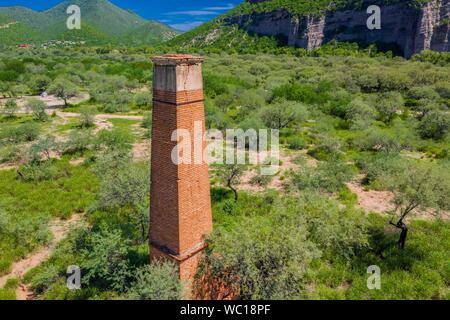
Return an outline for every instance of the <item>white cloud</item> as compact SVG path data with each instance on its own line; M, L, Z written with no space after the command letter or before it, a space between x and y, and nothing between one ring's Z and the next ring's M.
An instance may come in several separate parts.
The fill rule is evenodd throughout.
M229 3L223 6L219 6L203 8L202 10L213 11L224 11L233 9L236 6L233 4Z
M180 11L168 12L164 14L167 15L187 15L194 16L211 15L215 15L219 14L218 12L207 10L190 10L186 11Z
M204 21L191 21L193 22L178 23L174 24L170 24L171 27L178 30L183 31L188 31L197 27L204 23Z

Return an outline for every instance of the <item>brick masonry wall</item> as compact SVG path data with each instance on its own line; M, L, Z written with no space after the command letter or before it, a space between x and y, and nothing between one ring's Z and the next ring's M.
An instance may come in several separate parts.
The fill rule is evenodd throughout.
M177 144L171 140L172 132L177 129L186 129L191 133L192 149L194 151L194 124L199 121L205 131L204 99L201 72L201 64L197 59L193 62L188 58L183 58L181 63L178 56L174 58L159 57L155 62L153 122L152 137L151 188L151 204L150 225L151 255L152 259L171 259L179 265L181 280L192 281L197 269L205 239L212 231L212 220L210 196L210 184L207 163L175 165L171 159L172 151ZM201 147L206 149L206 141L202 141Z

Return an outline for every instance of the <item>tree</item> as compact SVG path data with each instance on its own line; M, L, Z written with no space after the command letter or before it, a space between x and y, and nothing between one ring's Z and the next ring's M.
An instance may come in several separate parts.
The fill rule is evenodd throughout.
M142 92L144 93L137 93L134 97L134 99L135 105L141 108L143 107L146 108L150 108L152 105L152 97L150 93Z
M407 98L416 100L418 101L423 99L428 100L434 101L439 99L440 98L439 94L431 87L428 86L424 87L413 87L409 90L407 94Z
M47 136L40 140L31 147L30 152L32 160L39 162L41 161L42 155L46 158L43 160L50 160L51 158L51 152L54 151L58 150L58 145L54 136Z
M8 99L10 100L7 100L1 111L2 111L3 115L10 118L14 117L16 112L17 112L18 108L16 101L12 99Z
M393 192L395 206L394 215L389 223L402 230L398 244L399 249L404 249L408 232L408 228L405 223L405 219L418 209L427 210L431 209L438 210L448 210L450 207L450 171L448 167L441 167L433 164L411 163L406 166L391 177L389 184L389 189ZM397 216L399 217L398 221L394 224L393 219Z
M32 90L35 94L40 94L46 90L51 82L51 80L48 76L44 75L37 75L32 77L29 81L29 85Z
M8 94L10 97L10 85L6 82L0 81L0 95L2 95L4 99L5 98L6 98Z
M82 280L88 285L108 290L116 290L121 292L125 291L128 285L132 280L132 274L130 256L131 245L130 240L124 238L120 230L110 228L103 225L99 231L87 234L83 240L85 245L81 250L81 266L84 272Z
M80 117L80 126L83 128L89 128L95 125L95 116L96 112L95 108L89 107L83 107L79 109Z
M49 93L53 94L57 97L64 100L64 105L67 106L68 102L68 100L78 95L78 93L76 85L70 81L63 79L58 79L50 86L49 91Z
M264 214L243 216L236 220L236 225L229 229L216 229L210 239L210 244L206 252L206 259L200 270L200 276L208 276L209 272L214 280L223 281L232 287L238 286L241 299L258 300L298 299L305 298L309 281L308 272L314 259L330 256L334 259L350 260L360 248L368 246L365 217L358 212L348 208L341 208L337 202L315 193L304 192L298 197L272 198L272 206L263 210ZM251 200L241 211L245 212L255 205Z
M377 99L376 109L378 110L380 116L380 120L387 123L391 122L394 117L399 110L404 106L404 102L403 98L401 94L397 92L387 92L379 95Z
M172 263L155 262L149 265L139 268L136 273L136 279L128 291L128 298L134 300L182 300L184 290L177 273L177 267Z
M349 122L352 129L360 129L367 128L370 124L376 117L376 110L366 102L360 98L355 98L357 99L352 100L348 106L346 110L345 119Z
M239 184L241 178L244 173L245 168L243 165L235 164L227 164L220 168L220 172L219 174L222 181L234 194L234 198L237 203L238 200L238 193L235 187L236 184Z
M37 120L41 121L45 121L49 118L46 112L46 105L43 101L33 98L26 103L26 107L28 111L32 113Z
M15 97L21 97L25 95L29 90L29 89L26 85L20 84L19 84L11 87L10 90L11 94Z
M149 182L150 177L148 168L145 166L132 165L128 164L124 168L111 170L101 177L100 190L97 196L97 207L102 210L119 211L127 218L132 225L139 226L140 240L142 242L146 241L148 237L148 230L149 218L148 214Z
M276 99L274 103L270 105L263 109L262 114L262 118L265 124L269 128L275 129L279 129L287 128L303 119L307 113L306 107L302 104L297 102L288 101L283 99Z
M422 99L418 101L417 102L417 103L410 108L417 113L417 117L420 121L421 120L426 116L432 112L438 110L439 110L440 107L438 103L434 101L426 99Z
M438 111L434 111L426 115L422 120L419 126L419 132L422 138L427 139L432 138L430 139L438 140L442 139L449 131L450 127L450 116L443 112Z

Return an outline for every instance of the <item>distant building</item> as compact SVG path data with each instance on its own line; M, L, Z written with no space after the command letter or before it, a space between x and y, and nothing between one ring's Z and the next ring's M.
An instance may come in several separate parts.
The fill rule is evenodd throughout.
M22 48L28 48L29 46L29 44L25 43L24 44L20 44L19 47Z

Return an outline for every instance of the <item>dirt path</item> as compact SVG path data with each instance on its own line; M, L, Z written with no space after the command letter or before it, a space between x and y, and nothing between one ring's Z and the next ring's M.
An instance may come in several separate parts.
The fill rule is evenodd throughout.
M245 172L238 187L241 191L242 190L253 192L263 191L269 188L271 189L284 190L286 186L289 181L285 179L287 174L292 170L299 170L300 165L295 162L296 159L301 156L306 156L306 152L302 151L298 152L286 152L285 150L281 150L279 159L280 163L279 171L272 178L272 179L267 186L261 186L252 184L251 180L260 173L259 169L249 170ZM305 165L312 166L312 167L316 165L313 159L308 158ZM259 156L262 160L265 156Z
M393 203L394 196L391 192L387 191L366 190L362 187L360 183L355 181L347 184L347 186L351 191L357 195L358 199L358 206L365 210L367 212L376 212L385 213L390 212L395 209L395 205Z
M36 99L41 101L45 103L48 108L47 112L52 111L55 109L64 107L65 105L63 100L58 98L53 95L48 95L47 97L35 96L25 96L15 99L16 102L20 109L18 113L27 113L27 110L25 108L26 103L31 99ZM68 103L72 105L76 105L87 101L90 99L90 95L87 93L82 93L78 96L70 99L69 98ZM11 98L0 98L0 102L10 99Z
M15 278L22 279L25 274L34 268L38 266L50 258L51 255L59 242L63 240L66 237L70 230L82 220L82 214L77 214L72 216L69 220L62 220L58 219L51 222L49 228L53 235L53 239L50 244L31 254L25 258L13 264L11 272L1 277L0 278L0 288L4 287L4 286L9 279ZM33 298L33 292L26 286L22 284L16 289L16 296L17 300L29 300Z
M354 181L346 184L350 191L356 194L358 198L358 206L368 213L371 212L375 212L385 214L391 213L395 210L394 197L393 193L388 191L365 190L360 181L361 177L357 177ZM438 217L445 221L450 221L450 212L443 211L438 215L434 209L415 210L410 218L417 219L432 220Z
M0 25L0 29L8 29L9 27L18 23L17 21L12 21L14 22L9 22L9 23L2 25Z

